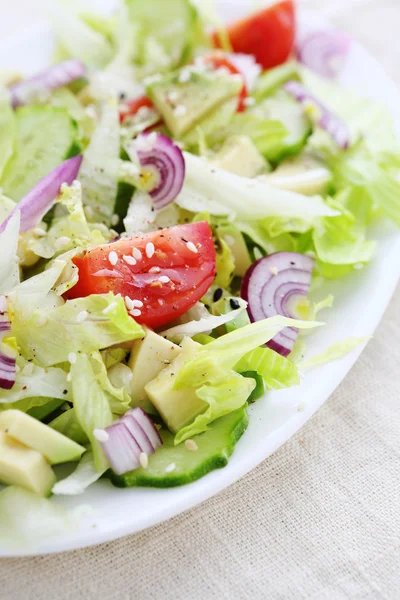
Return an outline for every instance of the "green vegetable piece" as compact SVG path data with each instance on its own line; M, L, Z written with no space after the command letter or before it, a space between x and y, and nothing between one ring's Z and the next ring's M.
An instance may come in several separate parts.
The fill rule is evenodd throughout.
M197 447L197 451L191 451L183 444L174 446L174 436L166 430L160 431L164 444L156 453L149 457L149 463L146 469L140 468L120 476L109 471L110 478L113 484L119 487L131 487L136 486L166 488L179 486L195 481L215 469L226 466L236 444L248 426L248 418L246 406L214 421L207 431L192 438Z
M264 382L262 377L255 371L247 371L239 373L244 377L250 378L255 380L256 386L251 393L247 401L250 404L254 402L258 399L264 395Z
M14 154L5 167L0 184L5 194L14 200L19 201L38 181L66 159L78 152L75 140L77 133L76 125L69 115L67 110L50 106L33 105L22 107L16 110L15 129L15 149Z

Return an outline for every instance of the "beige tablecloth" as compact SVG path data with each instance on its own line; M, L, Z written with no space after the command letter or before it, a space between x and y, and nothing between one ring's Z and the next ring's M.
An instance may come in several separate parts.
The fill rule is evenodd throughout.
M346 600L395 600L400 597L400 314L400 294L398 290L375 337L343 384L304 429L274 455L235 485L198 507L166 523L125 539L90 549L55 556L3 560L0 564L0 599L56 599L147 599L180 600L197 599ZM355 35L375 52L392 76L399 82L400 46L400 0L302 0L302 5L318 7L335 22ZM0 34L29 21L29 17L35 13L33 0L1 0Z

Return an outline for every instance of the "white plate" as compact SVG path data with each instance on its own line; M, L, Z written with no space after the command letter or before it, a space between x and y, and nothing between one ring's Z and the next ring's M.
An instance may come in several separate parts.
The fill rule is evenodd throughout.
M184 487L166 490L148 489L116 489L107 481L99 482L90 488L84 496L57 498L53 500L70 508L84 504L92 506L93 512L81 521L81 526L67 536L37 540L35 544L15 550L0 540L0 556L47 553L74 549L109 541L154 525L194 506L232 484L270 455L293 435L327 399L352 367L363 349L359 349L346 357L310 373L298 388L268 394L251 407L249 427L239 443L227 467L211 473L202 479ZM368 336L372 334L389 302L400 275L400 235L394 226L384 222L373 232L379 242L377 255L373 263L362 271L356 271L345 279L328 286L335 293L335 307L327 316L327 326L309 338L309 353L318 352L337 340L352 336ZM376 99L386 104L395 121L397 132L400 132L400 94L374 58L358 44L354 44L343 78L344 82L365 95ZM51 55L52 39L48 30L41 27L0 47L0 65L21 68L27 71L35 70L45 65ZM315 17L303 14L302 24L312 28L316 21ZM239 3L229 0L223 2L237 9Z

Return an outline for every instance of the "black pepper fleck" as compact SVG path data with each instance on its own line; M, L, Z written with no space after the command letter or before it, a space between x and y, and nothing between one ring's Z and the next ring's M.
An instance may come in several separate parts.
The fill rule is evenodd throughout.
M216 302L222 298L223 292L222 288L217 288L214 293L213 296L213 301Z
M230 305L233 310L240 308L240 304L239 304L238 300L231 298L230 301Z

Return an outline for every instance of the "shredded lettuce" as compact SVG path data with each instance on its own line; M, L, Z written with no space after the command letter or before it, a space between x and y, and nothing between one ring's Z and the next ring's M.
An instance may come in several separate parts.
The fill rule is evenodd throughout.
M17 253L18 242L20 223L20 212L16 211L7 224L4 230L0 234L0 293L4 293L8 292L19 283L19 263Z
M119 116L116 98L112 96L104 104L100 120L85 151L79 175L79 179L82 185L83 193L83 199L87 212L88 221L102 222L109 226L113 215L117 191L120 144L120 137Z
M245 355L235 366L235 370L239 372L252 371L256 371L263 379L267 389L281 389L293 386L299 385L300 379L297 367L292 361L282 356L276 352L268 348L256 348Z
M17 312L12 317L12 334L16 337L23 356L34 361L43 366L49 366L67 361L70 354L83 352L88 353L114 345L140 338L143 334L143 329L128 315L123 298L115 295L111 292L107 295L95 295L68 301L64 304L55 308L36 310L27 321ZM87 318L82 322L76 318L84 310L87 314Z
M85 445L89 443L89 439L78 420L76 413L74 408L70 408L62 413L48 424L49 426L76 442L82 445Z
M104 472L96 470L92 451L87 451L82 457L76 468L71 474L54 485L52 491L56 495L75 495L82 494L87 488L101 477Z
M14 112L11 106L9 94L5 88L2 88L0 83L0 129L1 133L0 140L0 179L4 169L9 159L13 155L15 129Z
M312 357L301 360L298 365L301 370L310 370L314 368L339 359L343 357L352 351L358 346L367 342L371 338L362 338L350 337L333 344L326 350Z
M67 374L63 369L55 367L43 368L31 362L26 361L21 356L17 360L18 370L16 376L16 382L10 390L6 390L0 389L0 403L8 404L27 399L36 397L40 397L50 399L56 399L71 400L71 386L67 378ZM28 406L27 410L32 406Z
M112 423L113 419L107 392L103 389L93 368L93 363L90 357L85 354L79 354L75 363L71 365L71 375L75 414L78 421L89 440L92 448L94 464L96 471L103 472L108 467L108 463L99 443L94 434L94 429L103 429Z

